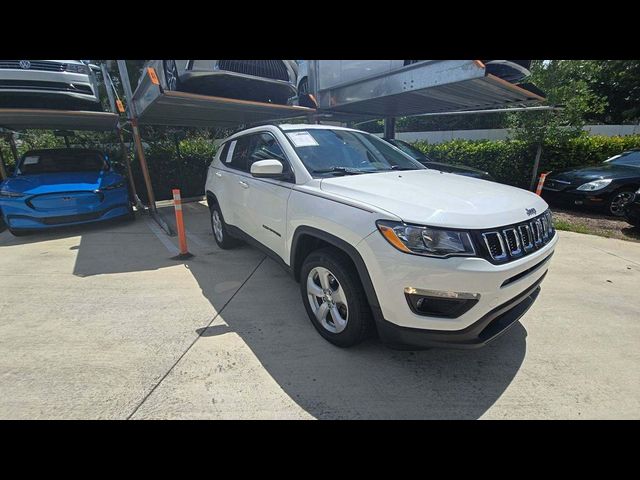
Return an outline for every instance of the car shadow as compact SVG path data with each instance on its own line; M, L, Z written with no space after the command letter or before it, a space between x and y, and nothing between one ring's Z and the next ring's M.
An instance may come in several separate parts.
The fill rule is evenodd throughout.
M198 329L196 333L203 337L214 337L232 332L238 334L282 389L305 411L319 419L476 419L482 416L506 390L521 366L526 352L526 329L518 322L501 337L483 348L474 350L435 349L416 351L391 350L374 337L355 347L344 349L333 346L318 335L307 316L301 300L299 285L275 262L267 258L220 315L226 325L218 324ZM198 281L201 277L200 265L195 262L187 262L206 299L214 299L210 284Z
M210 233L207 205L194 204L184 209L188 231L195 232L202 241L193 258L181 262L172 259L168 251L158 256L160 250L147 248L149 241L157 242L141 218L119 236L111 234L119 228L107 225L86 227L56 233L61 236L82 233L73 273L80 277L113 273L156 270L181 263L189 270L207 300L219 315L204 322L193 334L203 339L215 338L232 332L238 335L284 392L310 415L322 419L478 419L501 397L520 369L526 352L526 330L519 322L497 340L479 350L459 350L437 349L418 351L399 351L388 348L376 339L370 339L353 348L341 349L330 344L317 334L308 318L301 300L299 285L276 263L254 248L243 244L236 249L223 251L216 246ZM15 238L15 242L38 241L39 236ZM136 234L136 228L145 229L146 236ZM41 238L55 238L55 233L48 233ZM124 248L130 250L127 255L120 254ZM165 219L173 219L168 210Z

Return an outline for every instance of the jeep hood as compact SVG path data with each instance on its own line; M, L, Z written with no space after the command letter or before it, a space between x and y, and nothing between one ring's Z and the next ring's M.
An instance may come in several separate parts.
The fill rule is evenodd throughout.
M488 181L447 173L430 170L373 173L322 179L320 189L328 193L365 203L386 211L409 223L465 229L480 229L497 227L524 221L531 217L525 211L534 208L537 214L543 213L549 206L538 196L525 190Z

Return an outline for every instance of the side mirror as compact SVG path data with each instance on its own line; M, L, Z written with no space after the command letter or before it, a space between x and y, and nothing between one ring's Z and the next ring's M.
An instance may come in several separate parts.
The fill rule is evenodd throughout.
M271 159L266 160L262 160L254 162L251 166L250 172L252 176L259 178L271 178L278 177L282 176L283 172L283 164L279 160Z

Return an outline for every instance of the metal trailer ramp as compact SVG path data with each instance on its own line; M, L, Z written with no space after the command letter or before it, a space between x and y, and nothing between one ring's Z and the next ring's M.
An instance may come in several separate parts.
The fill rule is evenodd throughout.
M331 115L335 118L359 116L365 118L397 117L429 113L489 109L511 106L523 106L543 101L544 97L519 85L514 84L486 72L484 64L477 60L425 60L379 74L349 82L332 84L327 80L328 76L318 70L323 68L322 60L313 60L310 66L311 89L315 92L319 112Z
M274 104L203 95L176 91L165 91L158 85L152 82L146 72L133 97L139 125L159 125L193 127L231 127L296 118L304 118L315 113L316 110L305 107Z
M115 130L118 126L119 117L116 113L104 112L60 110L44 109L26 109L0 108L0 127L10 130L41 129L79 130L102 131Z

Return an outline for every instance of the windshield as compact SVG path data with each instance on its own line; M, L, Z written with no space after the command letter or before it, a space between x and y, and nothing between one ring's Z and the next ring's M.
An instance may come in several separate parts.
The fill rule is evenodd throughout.
M409 155L413 158L419 161L429 161L430 159L421 151L417 148L405 142L397 140L390 140L390 142L405 153Z
M35 152L25 154L16 173L24 175L29 174L55 173L72 172L84 172L105 170L110 167L100 152L63 150L65 151Z
M395 170L409 170L424 169L425 167L407 155L394 148L384 141L372 135L356 131L325 129L309 129L307 130L295 130L285 132L303 163L312 175L350 174L367 173Z
M640 151L632 151L628 152L625 152L619 155L612 157L604 162L616 165L620 165L633 166L640 167Z

